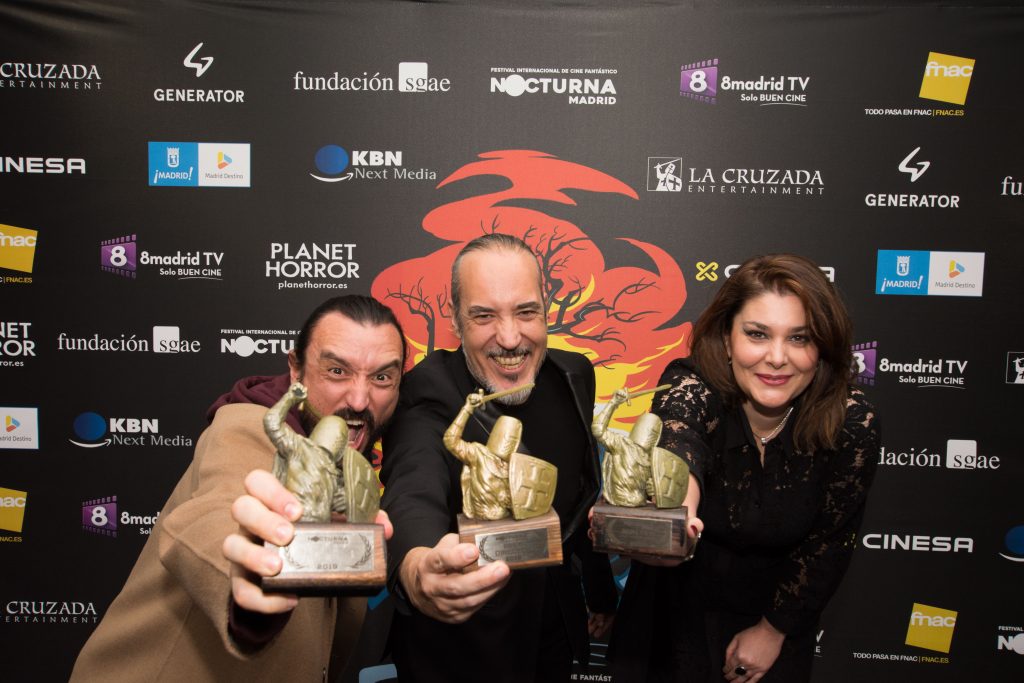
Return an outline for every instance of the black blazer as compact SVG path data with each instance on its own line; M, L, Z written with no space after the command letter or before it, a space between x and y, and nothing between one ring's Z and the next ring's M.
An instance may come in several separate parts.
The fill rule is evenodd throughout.
M556 568L516 570L507 585L464 624L448 625L424 616L402 600L397 571L407 552L417 546L433 547L444 534L457 531L456 515L463 509L460 479L462 464L443 447L442 436L464 403L466 396L479 387L468 371L462 351L435 351L403 378L398 409L384 436L381 475L385 490L382 503L396 529L388 546L389 584L399 598L391 639L393 654L402 681L530 681L540 641L540 628L545 590L555 591L574 657L584 663L588 655L587 612L613 613L617 598L607 556L595 554L587 537L587 512L597 499L600 487L599 464L596 446L590 432L595 394L594 370L585 356L550 348L545 363L553 363L568 383L589 445L581 472L577 505L562 523L564 564ZM485 414L474 413L462 438L486 443L490 425Z

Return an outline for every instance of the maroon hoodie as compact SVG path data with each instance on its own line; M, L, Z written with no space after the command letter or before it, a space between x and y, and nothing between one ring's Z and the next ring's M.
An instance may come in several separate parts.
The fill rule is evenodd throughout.
M261 405L268 408L273 407L287 391L291 384L290 376L286 373L278 376L254 376L243 378L237 381L229 391L218 398L209 408L206 416L209 422L213 421L216 411L224 405L236 403L245 403ZM288 413L286 421L296 432L302 435L308 435L302 425L297 409L293 407Z

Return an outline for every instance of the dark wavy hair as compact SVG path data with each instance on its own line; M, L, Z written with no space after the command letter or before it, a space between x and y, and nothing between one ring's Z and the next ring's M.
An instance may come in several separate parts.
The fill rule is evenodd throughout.
M794 442L801 449L807 451L834 447L844 422L852 362L852 325L845 306L834 287L813 261L794 254L776 254L753 257L742 264L722 286L695 325L691 345L692 358L704 379L721 394L728 405L740 405L746 398L735 381L725 341L731 331L735 317L748 301L768 292L796 295L803 303L809 334L819 353L819 366L810 384L803 392L800 411L795 417Z
M371 297L360 295L344 295L328 299L318 306L306 319L296 339L294 350L299 367L305 367L307 350L313 330L318 322L325 316L331 313L338 313L361 325L375 326L388 325L394 326L399 335L402 347L402 368L404 369L406 357L406 341L402 327L391 309Z

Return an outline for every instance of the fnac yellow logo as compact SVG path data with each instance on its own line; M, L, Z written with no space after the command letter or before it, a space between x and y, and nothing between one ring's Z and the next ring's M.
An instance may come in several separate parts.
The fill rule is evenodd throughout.
M0 530L12 531L18 533L22 531L25 509L27 502L27 492L3 488L0 488Z
M919 97L950 103L964 105L973 72L975 60L967 58L933 52L929 52L920 90Z
M907 632L905 644L945 653L949 653L958 612L921 604L914 603Z
M8 225L0 224L0 268L4 268L28 273L32 273L37 237L37 231Z

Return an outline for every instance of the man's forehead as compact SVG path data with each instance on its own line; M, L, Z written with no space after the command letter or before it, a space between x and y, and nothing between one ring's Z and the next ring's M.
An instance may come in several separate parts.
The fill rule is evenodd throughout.
M378 325L358 322L338 313L332 313L325 316L314 326L309 346L318 348L320 355L327 353L346 359L350 356L354 358L371 356L386 358L401 356L402 344L398 331L393 325L386 323Z

